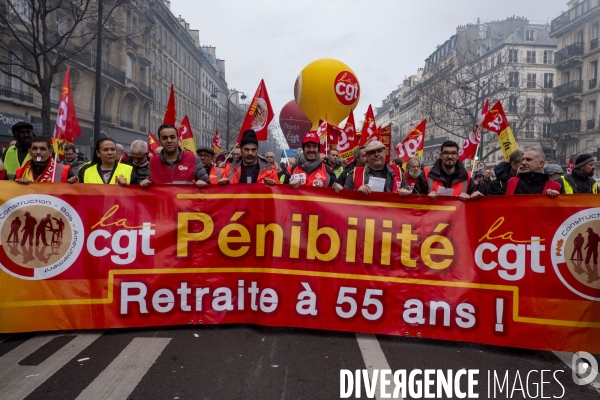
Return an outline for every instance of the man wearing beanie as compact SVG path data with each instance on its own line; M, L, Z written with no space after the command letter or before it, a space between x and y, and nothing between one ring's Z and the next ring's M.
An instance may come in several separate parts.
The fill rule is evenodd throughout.
M316 132L309 132L305 134L302 143L302 153L298 158L296 165L289 167L290 180L290 184L294 189L303 186L328 187L333 187L337 193L344 188L336 182L336 179L328 165L322 161L319 153L320 147L320 140Z
M385 145L377 140L373 140L366 145L365 150L367 159L366 166L356 166L353 174L349 174L343 186L347 189L353 189L367 195L373 192L388 192L399 193L400 189L406 184L403 181L403 175L396 164L390 165L386 164Z
M577 157L572 173L562 177L565 194L598 193L598 184L594 178L593 179L595 169L593 156L586 154L582 154Z
M23 167L27 161L31 159L29 152L31 146L33 135L33 126L26 122L21 121L12 126L11 130L16 141L14 145L9 147L5 152L3 156L4 167L8 175L9 179L14 179L17 169Z
M278 178L276 168L264 159L258 155L258 140L254 130L250 129L243 132L240 145L241 153L241 157L235 159L230 163L226 164L222 179L219 180L219 184L258 183L264 183L270 186L276 185Z

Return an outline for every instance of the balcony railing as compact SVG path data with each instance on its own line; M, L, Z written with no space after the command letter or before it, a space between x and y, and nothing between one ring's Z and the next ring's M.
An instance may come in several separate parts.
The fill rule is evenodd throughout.
M587 130L591 130L595 128L595 119L590 119L592 120L587 120L587 122L586 126Z
M33 103L33 94L19 90L14 89L4 86L0 86L0 95L20 100L24 102Z
M575 56L583 54L583 42L576 42L556 52L555 53L555 65L565 61Z
M59 103L58 101L52 100L51 99L50 104L51 108L54 109L58 109Z
M567 11L562 14L551 22L551 33L558 29L566 25L570 22L574 20L590 10L594 9L600 5L600 0L586 0L581 2Z
M593 38L595 39L591 39L590 44L590 50L594 50L594 49L598 48L598 38Z
M596 87L597 85L597 79L595 78L589 80L589 89L592 89Z
M101 113L100 120L103 122L108 123L112 123L112 117L102 114Z
M570 94L579 93L583 91L583 80L575 80L559 86L554 88L554 93L555 97L562 97Z
M581 128L581 120L568 120L560 122L556 123L553 123L551 127L551 132L555 134L576 133L580 132Z
M152 99L153 99L153 90L147 85L141 82L139 82L138 85L139 91L143 94Z
M104 61L102 61L102 73L109 77L110 77L123 84L125 84L125 72L120 70L112 65Z
M131 122L125 121L121 121L120 124L121 127L130 128L128 129L133 129L133 123Z
M146 133L147 131L146 127L144 126L139 126L139 128L138 128L140 132Z

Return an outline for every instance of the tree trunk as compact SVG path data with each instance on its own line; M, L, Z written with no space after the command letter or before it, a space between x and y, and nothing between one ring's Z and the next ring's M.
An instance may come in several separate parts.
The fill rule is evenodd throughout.
M42 128L42 135L51 138L53 133L53 128L51 125L51 112L50 97L51 85L52 79L48 82L44 82L40 85L41 87L42 109L41 108Z

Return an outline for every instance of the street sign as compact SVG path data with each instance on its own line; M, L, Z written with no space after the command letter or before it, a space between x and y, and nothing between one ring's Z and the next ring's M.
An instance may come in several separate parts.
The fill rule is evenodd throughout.
M477 164L477 168L478 170L482 170L486 168L486 163L482 161L479 161Z

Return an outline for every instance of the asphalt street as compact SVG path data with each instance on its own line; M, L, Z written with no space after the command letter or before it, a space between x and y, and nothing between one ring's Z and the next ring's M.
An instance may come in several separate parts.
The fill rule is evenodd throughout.
M518 399L541 398L540 387L544 388L543 398L585 399L600 399L600 376L593 384L579 386L573 382L571 370L563 360L570 360L571 354L537 351L414 338L244 325L221 325L72 332L58 332L0 335L0 399L174 399L233 399L340 399L340 370L381 369L401 370L428 369L445 370L478 369L476 392L480 398L509 398ZM488 386L488 372L493 382L494 371L501 381L507 375L507 385L501 394L498 386L494 397L493 385ZM353 392L350 398L368 398L363 386L359 397ZM550 370L543 376L539 375L541 370ZM468 390L461 380L461 390ZM518 381L522 382L523 391L519 390ZM383 398L377 390L377 398Z

